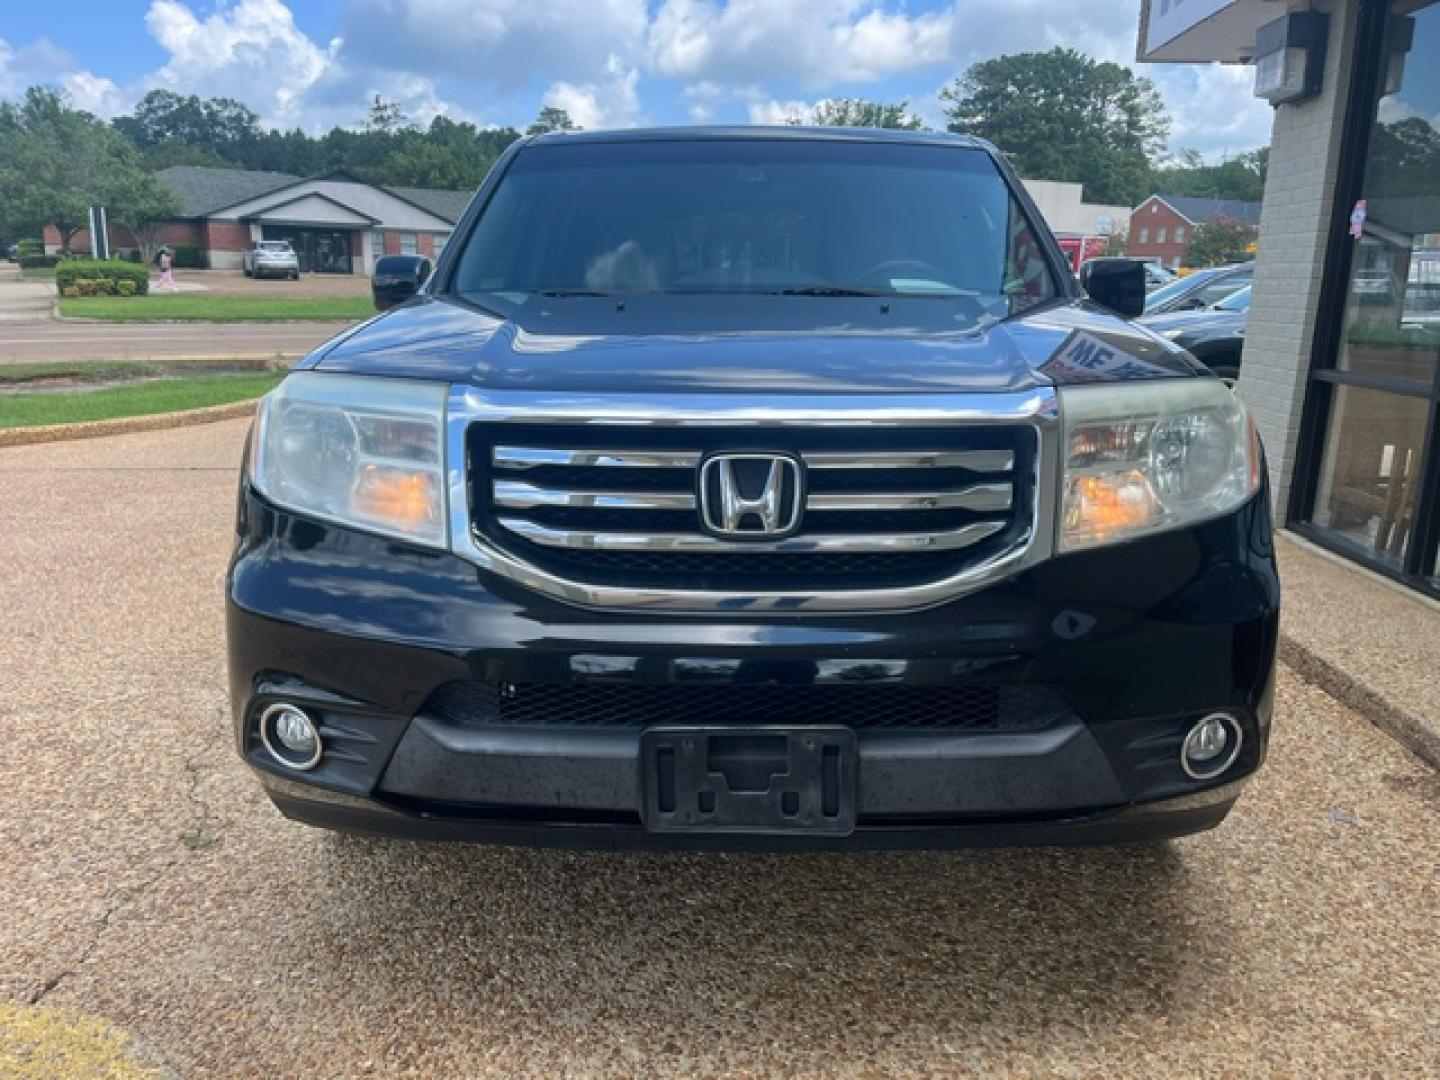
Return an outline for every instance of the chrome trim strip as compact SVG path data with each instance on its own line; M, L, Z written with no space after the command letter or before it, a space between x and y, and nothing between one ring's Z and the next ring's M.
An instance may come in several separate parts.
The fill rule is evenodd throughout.
M894 451L867 453L854 451L806 453L801 456L809 469L914 468L962 468L979 472L1008 472L1014 468L1014 454L1007 450L974 450L949 452L931 451Z
M678 452L614 451L496 446L492 451L492 462L497 468L520 469L544 466L644 467L651 468L692 468L699 464L700 456L699 452Z
M1003 529L1005 522L978 522L950 531L925 533L863 534L826 534L791 537L773 541L728 541L702 533L602 532L575 530L546 526L522 518L500 517L496 523L526 540L544 546L574 550L691 552L708 553L746 552L755 554L833 552L857 553L955 550L970 546Z
M834 512L857 511L924 510L964 509L979 512L996 512L1011 509L1013 494L1013 483L1006 482L974 485L957 490L928 492L867 492L809 493L806 510Z
M728 616L902 612L936 606L977 590L1047 558L1053 553L1060 454L1058 395L1052 386L1012 393L833 395L684 394L639 396L495 391L454 384L446 407L446 461L451 551L482 569L554 599L586 608L668 614L700 614ZM731 426L905 428L924 425L1018 425L1032 427L1038 438L1036 482L1031 486L1030 532L1016 544L943 579L912 586L828 591L794 590L755 592L603 586L566 580L495 547L471 528L467 430L476 422L495 424L635 425L648 427Z
M521 509L541 507L566 507L608 509L694 510L696 505L695 492L647 492L643 493L591 492L550 489L519 481L495 480L493 484L493 504L498 507Z

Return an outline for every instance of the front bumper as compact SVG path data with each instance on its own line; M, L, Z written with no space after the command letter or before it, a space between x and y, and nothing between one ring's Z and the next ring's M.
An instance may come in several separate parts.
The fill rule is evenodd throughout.
M706 618L589 612L522 591L452 556L417 550L281 512L248 491L241 492L240 537L227 588L231 684L238 747L286 816L312 824L400 836L600 846L795 848L932 846L1127 841L1178 835L1212 827L1228 812L1243 780L1263 761L1269 729L1279 595L1265 491L1238 513L1197 528L1048 560L992 587L933 609L901 615ZM737 686L758 683L865 687L883 695L885 687L1047 688L1064 705L1037 722L964 728L857 727L858 825L848 837L662 834L641 824L640 727L625 722L580 728L473 722L434 705L447 686ZM299 703L319 717L328 752L314 772L292 773L270 760L254 730L257 713L277 699ZM1196 718L1219 708L1231 712L1243 727L1242 754L1214 781L1193 781L1178 767L1179 742Z

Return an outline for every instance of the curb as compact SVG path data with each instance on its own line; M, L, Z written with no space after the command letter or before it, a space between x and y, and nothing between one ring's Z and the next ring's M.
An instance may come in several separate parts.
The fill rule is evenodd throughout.
M1299 676L1342 704L1359 713L1400 744L1434 767L1440 768L1440 721L1413 714L1391 703L1380 694L1289 636L1282 633L1279 641L1278 658Z
M249 416L253 415L259 398L252 398L226 404L179 411L95 421L18 428L0 429L0 448L178 428Z

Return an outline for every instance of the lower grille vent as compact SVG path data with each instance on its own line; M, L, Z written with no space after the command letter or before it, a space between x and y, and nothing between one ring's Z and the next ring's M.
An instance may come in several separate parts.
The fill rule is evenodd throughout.
M857 730L1032 731L1048 728L1071 715L1065 699L1053 688L1041 686L780 684L506 683L486 681L459 681L445 684L432 695L422 712L453 725L480 727L575 727L637 730L652 725L845 725Z

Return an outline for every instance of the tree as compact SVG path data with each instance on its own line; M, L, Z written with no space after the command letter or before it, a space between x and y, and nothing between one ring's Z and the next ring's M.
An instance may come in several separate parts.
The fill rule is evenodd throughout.
M1106 242L1105 256L1125 256L1128 243L1128 230L1122 226L1116 226L1105 234Z
M398 103L386 100L376 93L369 110L366 125L366 131L384 134L391 134L408 126L408 119Z
M1254 201L1262 200L1268 164L1268 147L1262 147L1224 160L1217 164L1207 164L1196 150L1182 150L1175 160L1153 170L1150 187L1152 192L1178 196Z
M1091 201L1134 205L1147 193L1152 162L1164 148L1170 121L1153 83L1112 62L1099 62L1072 49L1058 47L1047 52L1006 55L972 65L963 76L941 92L952 132L978 135L998 145L1026 178L1080 182Z
M1193 230L1186 254L1187 265L1199 267L1219 265L1243 259L1258 237L1258 231L1255 227L1221 215L1210 221L1199 224Z
M258 115L238 100L223 97L203 99L195 95L180 95L165 89L149 91L137 104L132 115L115 118L112 126L140 149L149 151L169 146L204 147L222 159L234 160L261 136Z
M536 120L526 130L526 135L534 135L557 131L568 131L579 130L565 109L552 106L544 106L540 110Z
M908 101L891 104L855 98L822 100L815 106L812 121L815 125L829 126L915 130L923 130L923 122L919 116L908 112ZM787 123L799 124L804 122L803 118L791 118Z
M119 164L107 178L102 195L110 222L129 231L146 264L152 261L160 245L161 230L165 222L178 216L181 209L174 193L150 171L132 160Z
M124 166L127 146L110 127L86 112L70 108L62 94L50 88L30 87L19 104L0 103L0 230L18 235L39 233L45 225L53 225L60 234L62 250L68 253L75 235L88 226L89 207L103 202L104 186L117 168Z

